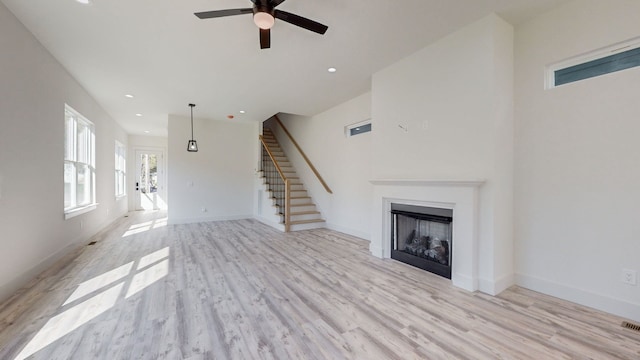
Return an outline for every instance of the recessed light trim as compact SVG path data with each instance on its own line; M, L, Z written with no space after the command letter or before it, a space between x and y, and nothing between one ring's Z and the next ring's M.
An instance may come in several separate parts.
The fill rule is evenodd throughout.
M124 96L127 98L134 98L134 95L130 94L125 94Z
M334 67L331 67L326 70L330 73L334 73L338 70Z
M239 112L240 114L244 114L247 112L243 110L240 110Z
M146 130L143 132L147 134L151 132L152 131Z
M138 117L142 117L144 115L140 113L138 113L134 114Z
M90 0L77 0L75 1L81 4L86 5L90 4Z

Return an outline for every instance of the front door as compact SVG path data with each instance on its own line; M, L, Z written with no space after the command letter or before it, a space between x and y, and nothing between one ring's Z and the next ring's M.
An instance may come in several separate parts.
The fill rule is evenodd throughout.
M136 210L147 210L166 209L166 204L164 198L163 153L160 151L137 150L136 153Z

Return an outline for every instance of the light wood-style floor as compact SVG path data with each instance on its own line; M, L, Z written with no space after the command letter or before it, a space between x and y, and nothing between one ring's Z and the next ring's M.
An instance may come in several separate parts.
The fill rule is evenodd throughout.
M86 247L57 264L0 308L0 359L148 359L593 359L640 359L640 334L620 327L623 319L514 286L497 297L455 289L447 280L392 260L380 260L369 255L367 241L324 229L284 234L252 220L233 221L167 226L164 213L136 213L115 223L110 229L96 236L97 244Z

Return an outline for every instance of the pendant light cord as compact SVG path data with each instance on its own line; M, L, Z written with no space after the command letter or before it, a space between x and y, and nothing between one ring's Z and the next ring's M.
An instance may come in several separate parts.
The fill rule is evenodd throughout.
M192 142L194 140L193 131L193 106L194 108L195 104L189 104L189 105L191 109L191 134L192 134L191 138Z

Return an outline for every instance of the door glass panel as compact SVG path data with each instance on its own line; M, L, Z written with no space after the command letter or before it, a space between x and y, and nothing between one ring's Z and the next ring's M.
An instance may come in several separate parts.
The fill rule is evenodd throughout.
M158 174L157 155L153 154L142 154L141 157L140 182L140 191L143 193L153 193L157 192L158 180Z
M149 154L148 159L149 157L149 192L151 193L155 193L157 192L158 182L158 175L157 156L154 154Z
M148 154L142 154L141 157L141 165L140 172L139 187L141 192L143 193L147 193L148 173Z

